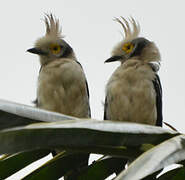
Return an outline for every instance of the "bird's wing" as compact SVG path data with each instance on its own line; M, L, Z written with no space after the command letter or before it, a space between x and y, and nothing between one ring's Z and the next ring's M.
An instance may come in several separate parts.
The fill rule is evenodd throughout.
M109 118L107 116L107 97L105 98L104 111L104 120L108 120Z
M159 76L156 74L155 75L155 79L153 81L154 88L156 93L156 103L157 113L157 117L156 126L160 126L162 127L163 116L162 115L162 88Z
M87 81L87 79L85 79L86 87L87 94L88 96L88 101L90 97L88 84ZM88 108L89 108L89 117L91 117L91 113L90 104ZM83 68L81 64L77 61L76 61L80 66L82 69L83 71Z

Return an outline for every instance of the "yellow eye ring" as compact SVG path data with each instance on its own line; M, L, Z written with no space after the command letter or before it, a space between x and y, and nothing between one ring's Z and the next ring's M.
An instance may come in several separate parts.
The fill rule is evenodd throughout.
M57 54L60 53L61 49L61 48L62 47L57 44L51 44L50 47L50 49L53 54Z
M135 46L131 43L125 43L122 48L125 53L129 53L132 52L132 51L134 47Z

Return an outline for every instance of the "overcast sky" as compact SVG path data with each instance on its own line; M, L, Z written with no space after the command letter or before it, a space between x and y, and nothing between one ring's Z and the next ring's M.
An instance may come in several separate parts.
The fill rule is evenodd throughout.
M164 121L168 122L182 132L185 132L184 120L185 104L185 73L184 42L185 23L184 19L185 15L183 0L170 1L164 0L132 0L128 1L120 0L95 0L91 1L79 0L59 0L61 1L54 0L50 1L38 0L25 1L21 0L14 1L6 0L1 2L0 11L0 51L0 75L1 89L0 98L25 104L30 105L32 100L36 97L36 84L40 65L37 56L26 52L27 49L32 47L36 39L44 35L45 29L43 20L44 13L53 13L59 18L62 26L62 31L66 41L72 46L76 54L78 60L83 66L88 81L90 92L90 97L92 113L92 117L98 119L102 119L103 115L103 106L105 86L108 79L119 64L115 63L104 64L105 60L110 57L110 53L115 44L120 41L122 37L120 33L122 29L120 25L112 20L116 17L122 16L126 18L132 16L140 23L141 29L141 35L156 43L161 53L162 59L161 68L159 73L163 87L163 107Z

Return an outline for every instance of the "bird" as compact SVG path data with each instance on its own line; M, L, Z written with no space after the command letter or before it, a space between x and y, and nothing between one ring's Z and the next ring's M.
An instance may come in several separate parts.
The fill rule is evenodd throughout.
M89 92L86 77L83 70L81 65L78 61L72 48L63 38L61 34L61 29L59 26L59 20L57 19L51 14L50 15L46 14L45 19L46 31L46 35L38 39L35 44L34 48L29 49L26 51L39 55L41 67L38 79L37 95L36 106L43 109L77 117L80 118L86 118L90 117Z
M146 37L139 36L140 32L140 26L138 22L132 17L127 19L121 16L122 17L113 19L122 26L124 33L123 39L112 49L111 57L106 60L105 63L119 61L120 65L113 73L106 85L105 92L104 115L104 120L111 120L125 122L137 123L163 127L162 126L163 119L162 110L162 88L160 80L158 73L160 66L161 56L158 48L155 43L145 38Z
M90 118L91 116L90 106L89 99L89 91L87 82L85 74L83 69L81 65L78 61L72 47L64 40L59 22L59 20L52 14L45 14L44 19L45 24L46 28L46 32L44 36L36 40L34 47L27 50L29 53L38 54L41 66L38 79L37 90L36 107L50 111L72 116L79 118ZM89 155L84 154L81 156L85 157L85 163L88 163L88 159ZM53 156L57 154L53 152Z

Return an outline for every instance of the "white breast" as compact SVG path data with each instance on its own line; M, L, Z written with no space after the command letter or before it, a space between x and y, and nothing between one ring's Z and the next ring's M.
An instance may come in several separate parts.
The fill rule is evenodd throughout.
M156 94L153 85L152 80L154 79L155 75L151 68L150 68L148 64L144 64L137 60L130 60L125 63L119 67L117 69L113 74L108 83L106 88L107 100L108 103L107 108L107 116L112 120L127 121L155 125L157 117L156 106Z
M38 100L38 106L41 108L73 116L80 117L89 117L89 103L87 93L85 76L83 71L79 64L75 61L72 61L68 59L60 59L62 60L57 60L50 63L42 68L40 74L39 74L37 94Z

